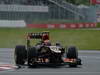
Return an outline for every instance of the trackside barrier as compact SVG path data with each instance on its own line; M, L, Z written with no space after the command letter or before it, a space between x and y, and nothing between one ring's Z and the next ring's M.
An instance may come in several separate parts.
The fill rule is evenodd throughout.
M70 23L66 24L28 24L27 27L32 28L62 28L71 29L84 28L92 28L96 27L96 23Z
M24 20L0 20L0 27L11 27L9 28L15 27L13 28L18 27L26 27L26 24Z

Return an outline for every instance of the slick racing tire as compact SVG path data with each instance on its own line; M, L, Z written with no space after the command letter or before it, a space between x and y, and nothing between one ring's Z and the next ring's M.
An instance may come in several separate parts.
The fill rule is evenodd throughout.
M16 66L17 65L24 65L25 63L26 58L27 60L27 52L25 46L21 45L17 45L15 48L14 57Z
M72 58L77 59L78 57L78 52L76 47L75 46L71 46L70 48L69 46L66 56L67 54L67 58Z
M76 59L77 60L78 59L78 55L77 48L74 46L72 46L68 48L67 54L67 58L72 59ZM77 65L77 61L73 63L71 63L70 62L69 67L77 67L78 63Z
M31 47L30 49L29 47L28 54L28 66L31 67L36 67L37 65L36 60L37 62L37 51L35 47Z

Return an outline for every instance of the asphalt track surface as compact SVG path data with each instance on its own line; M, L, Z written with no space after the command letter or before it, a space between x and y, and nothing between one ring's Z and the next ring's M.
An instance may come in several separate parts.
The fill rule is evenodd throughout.
M16 68L8 69L4 70L6 69L0 71L0 75L100 75L100 51L92 51L84 50L86 51L81 50L83 51L79 51L79 56L82 60L82 64L84 65L77 67L79 68L69 68L68 66L58 67L60 68L45 67L33 68L29 68L26 66L21 67L20 69ZM7 64L13 67L14 67L14 60L13 56L14 58L13 52L14 54L14 49L2 48L0 48L0 66L4 65L8 65Z

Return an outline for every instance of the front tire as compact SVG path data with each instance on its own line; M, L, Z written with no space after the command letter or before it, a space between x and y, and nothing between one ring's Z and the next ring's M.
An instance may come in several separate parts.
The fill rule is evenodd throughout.
M68 50L66 54L68 59L76 59L77 60L78 58L78 52L76 47L74 46L72 46L68 48ZM76 62L72 63L69 64L69 67L77 67L77 61Z
M78 52L76 47L74 46L72 46L68 48L67 54L67 58L72 58L77 59L78 57Z

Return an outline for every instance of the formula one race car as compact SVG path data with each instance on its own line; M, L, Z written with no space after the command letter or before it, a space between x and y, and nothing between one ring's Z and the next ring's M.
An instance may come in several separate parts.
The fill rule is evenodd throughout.
M77 65L81 65L81 59L78 58L78 52L75 46L68 47L67 49L65 48L59 43L58 42L54 45L52 45L49 39L49 32L43 32L39 33L28 33L27 38L27 44L26 48L24 45L17 45L15 49L14 55L15 57L15 61L16 65L24 65L26 61L28 65L28 66L37 67L39 65L57 65L55 66L62 65L69 65L71 67L77 67ZM34 46L33 47L30 43L31 39L40 39L40 42L38 43Z

